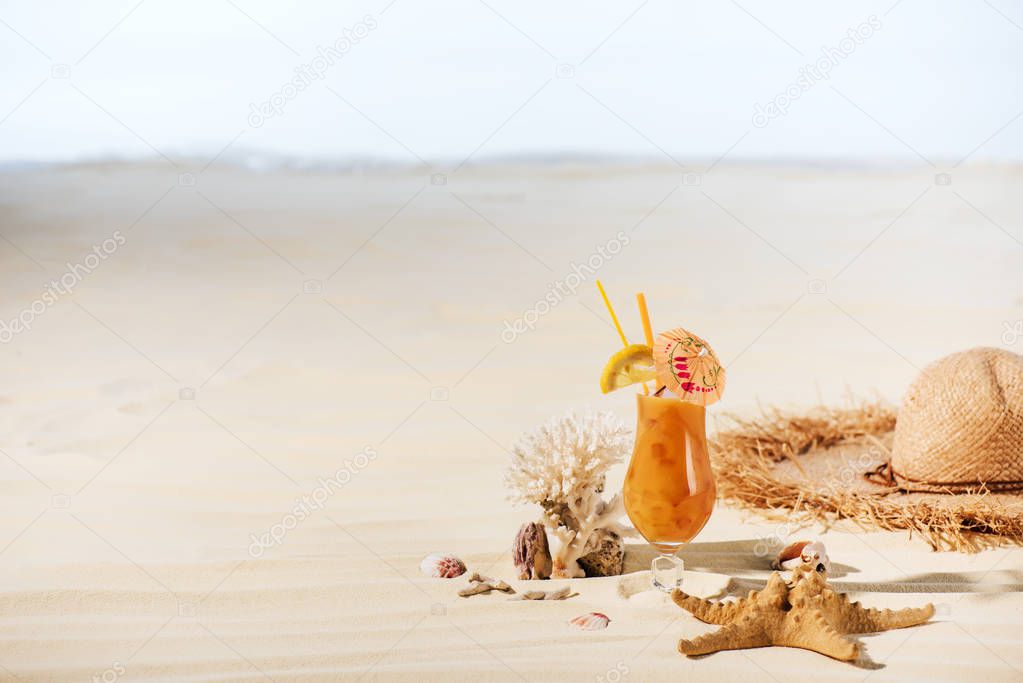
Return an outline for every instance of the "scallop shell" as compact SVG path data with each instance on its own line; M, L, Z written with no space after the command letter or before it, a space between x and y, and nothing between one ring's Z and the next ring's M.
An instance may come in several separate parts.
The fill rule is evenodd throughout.
M574 618L569 622L573 625L583 630L588 630L590 631L606 629L611 620L604 614L595 612L591 612Z
M421 562L420 567L422 573L428 576L440 578L454 578L466 573L466 566L460 559L452 555L440 553L433 553L426 556Z

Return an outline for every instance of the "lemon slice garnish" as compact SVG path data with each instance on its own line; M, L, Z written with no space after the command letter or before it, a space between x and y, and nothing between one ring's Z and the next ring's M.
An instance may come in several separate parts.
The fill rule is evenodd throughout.
M609 360L603 369L600 380L601 392L606 393L631 385L655 379L656 375L653 358L653 352L651 347L643 344L632 344L615 353Z

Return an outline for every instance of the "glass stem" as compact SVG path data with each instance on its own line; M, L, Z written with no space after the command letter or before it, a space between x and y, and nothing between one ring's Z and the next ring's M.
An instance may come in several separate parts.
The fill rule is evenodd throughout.
M651 569L652 583L655 588L665 592L669 592L682 587L684 564L683 560L673 553L662 553L651 561Z

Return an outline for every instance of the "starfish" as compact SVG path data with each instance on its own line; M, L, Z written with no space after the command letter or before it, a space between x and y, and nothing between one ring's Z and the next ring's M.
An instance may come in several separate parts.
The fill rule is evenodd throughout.
M846 634L869 633L917 625L927 621L934 613L933 605L898 610L865 608L829 587L824 573L818 573L810 563L793 569L792 580L787 583L778 572L773 572L762 591L751 591L746 599L725 603L708 601L676 590L671 594L675 603L706 623L723 625L719 630L690 640L680 639L678 646L679 652L688 656L699 656L722 650L762 647L775 645L807 649L842 661L856 661L861 654L861 645Z

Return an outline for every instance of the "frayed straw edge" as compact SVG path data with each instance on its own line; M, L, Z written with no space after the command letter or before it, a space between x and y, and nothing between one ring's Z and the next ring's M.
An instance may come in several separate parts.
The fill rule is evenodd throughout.
M807 476L807 484L780 481L773 474L774 464L787 458L805 475L797 457L817 448L827 448L854 441L870 440L879 444L877 437L894 429L896 414L894 409L876 401L845 409L821 407L803 415L788 414L775 410L766 410L761 418L750 421L728 416L729 427L717 433L710 446L719 496L756 510L768 519L806 525L819 522L827 526L837 519L848 519L862 529L903 530L919 534L936 550L976 552L1008 542L1023 543L1023 516L1005 515L1000 506L987 501L989 492L981 490L956 506L936 506L926 501L907 504L898 502L893 489L880 489L877 494L816 486Z

